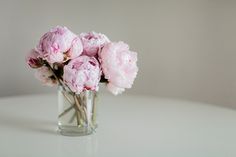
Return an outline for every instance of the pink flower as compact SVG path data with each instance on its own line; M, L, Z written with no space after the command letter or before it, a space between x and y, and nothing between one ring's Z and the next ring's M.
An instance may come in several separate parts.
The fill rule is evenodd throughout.
M96 56L101 48L107 43L111 42L110 41L104 34L94 32L91 32L87 33L81 33L80 36L81 39L83 44L84 49L83 54L84 55L92 56Z
M123 42L118 42L116 43L109 43L105 45L101 52L100 56L101 58L101 65L104 75L104 77L108 80L108 84L107 86L108 90L114 94L115 95L122 93L125 89L126 88L131 88L133 82L136 77L138 70L137 63L136 65L137 59L137 53L129 50L129 46Z
M35 76L38 80L42 82L43 85L49 86L53 86L57 85L57 81L54 76L52 72L47 66L43 66L39 68L38 68L35 74Z
M83 47L80 38L65 27L57 26L46 33L42 36L39 43L37 47L37 50L42 57L42 58L47 60L49 63L62 62L68 59L72 59L78 56L82 53L83 49Z
M63 77L64 81L72 91L78 94L83 91L86 90L93 90L97 91L98 89L98 84L100 80L101 75L101 71L99 66L99 62L93 57L83 56L81 56L71 60L68 64L64 66L64 73Z
M33 49L27 54L26 59L26 63L32 68L38 68L42 66L43 65L42 60L39 56L39 53L34 49Z

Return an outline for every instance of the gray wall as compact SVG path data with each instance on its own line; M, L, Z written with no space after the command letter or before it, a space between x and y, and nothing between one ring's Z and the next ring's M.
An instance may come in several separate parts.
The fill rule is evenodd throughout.
M106 34L113 41L122 40L130 44L131 49L138 52L139 61L138 63L140 70L136 81L132 89L127 92L133 94L145 94L191 100L208 102L216 104L231 106L236 106L236 52L236 1L220 0L159 0L153 1L149 0L137 1L132 0L100 1L94 1L90 0L82 1L46 1L6 0L0 2L0 20L1 18L0 31L0 96L6 96L36 93L52 92L56 90L41 86L39 82L33 78L33 71L28 68L23 60L26 53L30 48L35 46L40 36L50 28L57 25L65 25L75 32L90 31L92 30Z

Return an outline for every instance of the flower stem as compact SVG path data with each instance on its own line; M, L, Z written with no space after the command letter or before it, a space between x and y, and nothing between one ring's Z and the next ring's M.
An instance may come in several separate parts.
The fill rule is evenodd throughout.
M77 122L78 120L81 121L79 120L84 119L83 116L81 109L81 107L76 95L77 94L72 95L74 96L75 104L77 112Z
M71 118L70 117L69 123L72 123L77 115L76 115L77 113L76 112L76 110Z
M58 117L60 118L72 109L75 107L73 106L71 106L69 107L62 112Z

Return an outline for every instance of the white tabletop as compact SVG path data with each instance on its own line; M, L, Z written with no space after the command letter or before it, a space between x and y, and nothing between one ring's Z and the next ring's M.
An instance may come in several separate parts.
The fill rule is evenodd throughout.
M57 123L57 99L56 95L37 95L33 96L27 96L4 98L0 98L0 157L12 156L33 157L116 157L193 157L236 157L236 111L211 105L197 103L140 96L118 96L100 95L99 110L98 116L99 124L97 131L94 135L79 137L72 137L62 136L56 133Z

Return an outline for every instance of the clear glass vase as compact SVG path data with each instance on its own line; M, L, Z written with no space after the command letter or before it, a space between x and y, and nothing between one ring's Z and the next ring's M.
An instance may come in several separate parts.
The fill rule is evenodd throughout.
M97 127L96 118L96 105L97 93L98 92L94 91L87 90L78 94L71 92L64 87L59 85L58 92L58 130L62 135L73 136L79 136L88 135L93 133Z

